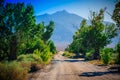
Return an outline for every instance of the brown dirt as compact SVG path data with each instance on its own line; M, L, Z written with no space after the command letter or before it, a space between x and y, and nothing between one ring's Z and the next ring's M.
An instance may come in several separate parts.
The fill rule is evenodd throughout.
M109 69L98 66L96 66L92 64L86 62L82 59L69 59L62 56L63 51L62 53L62 51L60 52L56 55L55 54L54 60L53 60L51 65L45 66L47 67L43 70L38 71L40 72L35 73L36 77L37 78L32 78L29 80L120 80L120 74L108 71L108 70Z

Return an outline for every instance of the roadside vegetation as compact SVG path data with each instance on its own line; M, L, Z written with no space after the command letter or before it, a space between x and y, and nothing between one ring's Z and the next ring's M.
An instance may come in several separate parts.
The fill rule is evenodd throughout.
M73 58L75 55L74 53L70 53L66 51L61 55L69 58Z
M54 30L54 26L55 26L53 21L51 21L46 26L44 22L43 22L36 24L34 13L34 9L32 5L31 4L17 3L6 3L2 0L0 2L0 79L3 80L28 80L28 74L35 71L39 70L45 66L45 65L49 64L52 58L55 54L56 52L56 48L52 40L50 40ZM119 41L115 48L107 48L106 46L111 43L113 38L117 36L120 29L120 2L116 2L115 8L111 17L115 22L117 24L110 23L104 24L103 22L106 9L102 9L98 12L93 12L89 13L91 14L89 18L90 20L90 24L88 25L85 19L81 22L80 27L75 33L73 36L73 42L66 48L66 52L62 53L64 54L62 55L67 57L72 58L76 55L81 55L87 60L100 60L100 64L101 62L106 65L111 64L116 64L120 65L120 39Z
M119 41L114 48L110 48L106 46L108 45L113 41L111 40L119 34L120 24L120 14L119 16L120 8L120 2L117 2L115 6L115 8L112 15L110 15L113 20L114 20L116 24L112 23L104 23L103 21L104 19L104 15L106 11L106 8L104 9L99 10L99 12L92 12L91 10L90 14L90 18L89 16L90 21L90 25L89 23L88 25L85 19L81 21L80 27L75 33L73 36L73 41L66 49L66 51L71 52L69 53L82 54L86 61L87 60L97 60L97 61L99 60L100 65L101 63L106 65L111 64L116 64L120 65L120 39Z
M34 13L34 9L32 5L30 4L25 5L24 3L5 3L4 0L1 0L0 3L0 79L3 80L27 80L28 78L28 73L36 71L40 69L47 64L49 64L52 58L56 52L56 48L54 45L53 41L50 40L51 37L54 30L54 22L52 21L50 21L48 25L45 25L44 22L37 24L36 23Z

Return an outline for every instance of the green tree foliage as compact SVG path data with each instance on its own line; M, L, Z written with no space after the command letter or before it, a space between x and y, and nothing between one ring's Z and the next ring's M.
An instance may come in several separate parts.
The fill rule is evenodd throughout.
M53 41L49 40L51 41L48 41L47 45L50 47L50 53L51 51L54 55L57 51L56 50L56 48L54 44Z
M86 20L83 20L81 23L80 27L82 27L76 31L73 37L73 41L69 46L67 50L70 52L79 53L79 52L84 53L85 51L85 50L84 46L87 46L86 45L86 43L83 47L82 44L85 44L83 43L82 42L88 29L87 27Z
M116 6L115 4L115 8L112 15L112 19L114 20L120 30L120 1L117 1ZM116 44L118 56L117 57L117 63L120 64L120 38L119 41L117 45ZM120 72L120 67L119 70Z
M4 5L4 1L2 0L0 2L0 54L1 52L0 56L0 60L4 59L7 55L8 57L8 50L7 49L9 48L8 43L9 43L7 39L9 38L8 35L10 32L8 28L6 27L5 26L5 21L4 23L5 14L4 16L5 12ZM4 44L4 45L3 46L3 44ZM2 46L2 47L1 48L1 46ZM5 53L7 54L4 54Z
M2 49L2 52L4 52L3 54L6 54L6 52L3 51L7 50L8 52L8 56L9 54L8 58L9 60L13 60L17 58L17 51L19 50L18 46L19 47L23 41L24 40L26 40L26 42L29 42L27 41L28 39L29 41L28 35L28 31L31 27L35 25L35 17L33 16L34 10L33 12L33 8L30 4L26 6L25 7L24 3L19 3L15 4L11 3L7 3L5 4L7 5L2 5L2 9L5 11L2 11L4 14L0 14L0 16L3 16L4 15L4 19L3 17L0 22L1 22L0 26L1 28L1 32L0 30L1 38L5 38L3 40L8 42L7 45L3 44L7 42L2 43L1 48L2 46L2 45L9 46L8 49ZM2 34L3 32L5 35ZM4 4L4 2L2 3Z
M47 40L48 42L53 32L54 28L54 22L52 21L47 25L45 26L43 22L38 24L35 24L35 19L33 6L30 4L25 5L24 3L5 3L4 0L2 0L0 3L0 61L5 59L14 60L16 59L18 55L28 53L32 53L37 49L41 52L45 50L46 46L51 46L47 45ZM54 52L52 51L48 49L48 52ZM53 45L53 43L50 44ZM55 51L55 48L54 49Z
M117 52L119 52L120 54L120 42L118 42L117 47Z
M120 42L118 42L118 44L116 46L118 55L117 58L117 64L120 64Z
M45 26L45 28L44 32L42 36L42 40L46 42L47 41L49 40L53 32L54 28L54 22L52 21L50 21L49 25Z
M112 57L113 51L115 51L111 48L106 48L102 50L101 50L100 54L101 52L101 58L103 62L105 65L109 64Z
M115 21L119 28L120 28L120 2L117 2L115 6L115 8L113 12L112 19Z
M85 56L85 53L91 51L89 50L94 50L93 59L97 59L100 58L100 48L102 48L108 44L110 43L112 38L117 35L117 29L114 24L106 24L108 25L103 24L104 16L104 10L102 9L98 12L100 13L92 12L91 11L91 15L90 19L91 23L90 25L87 25L86 20L84 20L81 22L80 29L79 28L73 37L73 41L71 45L69 47L69 51L74 51L75 53L75 51L84 53Z
M94 52L94 50L90 50L92 51L86 52L85 56L85 60L91 60L92 58L92 56Z

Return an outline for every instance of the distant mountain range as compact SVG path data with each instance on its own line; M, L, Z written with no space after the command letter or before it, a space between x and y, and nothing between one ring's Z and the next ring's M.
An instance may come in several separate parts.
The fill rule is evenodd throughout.
M51 40L53 40L57 48L57 50L64 50L72 41L72 37L74 33L79 27L81 22L84 18L75 14L70 13L65 10L61 10L63 11L58 11L52 14L45 14L37 16L36 17L36 22L39 23L44 21L46 25L50 23L48 22L52 21L50 20L54 21L55 25L55 29L51 38ZM111 46L113 46L114 43L115 45L114 41L115 43L117 39L115 39ZM90 24L90 22L91 21L87 20L87 23ZM107 23L106 21L105 23Z

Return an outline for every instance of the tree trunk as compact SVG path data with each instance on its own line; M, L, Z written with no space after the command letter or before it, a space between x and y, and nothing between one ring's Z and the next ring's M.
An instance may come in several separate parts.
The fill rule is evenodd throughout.
M118 63L120 66L120 52L118 52Z
M17 58L17 41L16 36L12 36L10 43L10 49L9 58L7 59L12 60L18 59Z
M93 59L100 59L100 53L99 48L95 48L95 51L93 55Z

